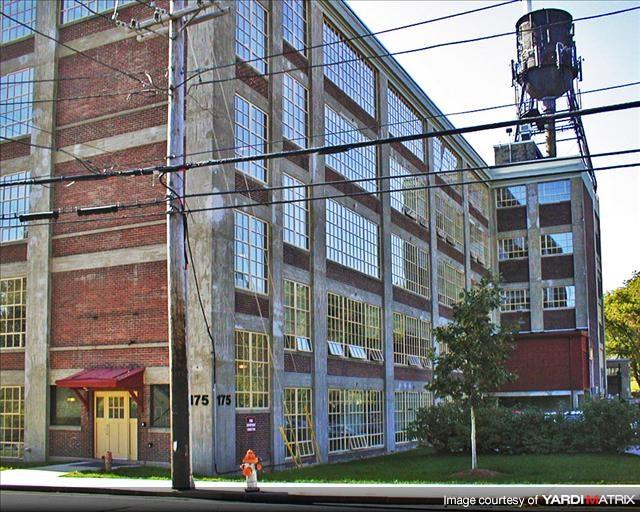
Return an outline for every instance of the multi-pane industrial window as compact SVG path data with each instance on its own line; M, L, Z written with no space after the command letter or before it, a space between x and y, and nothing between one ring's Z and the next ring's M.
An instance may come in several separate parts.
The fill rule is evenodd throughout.
M520 206L526 205L527 201L526 197L527 193L525 185L519 185L515 186L496 188L496 204L497 208L502 208Z
M283 80L283 133L284 137L302 147L306 147L308 103L308 93L306 88L299 81L286 73Z
M430 296L429 269L429 255L427 251L419 248L407 241L392 233L391 238L392 274L392 281L393 285L400 287L427 298Z
M236 408L269 408L270 382L270 364L269 339L266 334L244 331L235 331L236 393Z
M26 27L4 16L0 16L0 43L5 43L32 34L30 28L34 28L35 24L36 10L35 0L1 0L0 5L2 12L28 26Z
M306 4L305 0L283 0L283 25L284 39L295 49L302 53L305 53L306 41Z
M373 69L365 62L357 51L348 43L343 41L343 36L325 22L323 33L324 53L324 67L325 75L367 112L372 116L375 116L375 75Z
M501 303L501 309L503 312L516 311L528 311L530 308L530 302L529 289L526 288L522 289L505 289L503 293L503 299Z
M255 217L236 210L235 215L235 287L266 294L268 292L268 228L267 223Z
M436 222L437 234L442 238L455 245L464 246L464 220L462 211L458 209L452 200L447 199L441 191L436 192Z
M418 189L415 187L427 187L426 177L420 176L414 176L408 177L407 175L412 173L396 159L392 156L390 159L391 189L391 206L397 210L415 218L423 223L428 222L428 192L426 188L422 189Z
M572 232L564 232L566 233L545 234L541 236L541 256L563 254L573 254L573 236Z
M24 388L20 386L2 386L0 389L0 457L21 457L23 452L24 442L24 396L23 392Z
M308 352L312 350L310 333L311 329L310 294L310 287L304 284L284 279L284 348L290 350L298 350Z
M538 200L540 204L545 204L565 201L569 201L571 199L570 180L562 180L560 181L546 182L538 184Z
M312 432L312 388L284 388L284 429L286 437L285 446L286 459L306 457L314 454L314 446Z
M238 157L258 155L267 152L267 115L260 109L240 96L236 95L235 100L235 150ZM260 159L259 161L243 162L238 162L235 164L237 169L263 182L267 182L267 168L266 161Z
M0 188L0 214L2 218L0 221L0 242L4 242L23 239L26 234L26 227L19 221L18 216L29 212L29 201L30 187L27 185L13 185ZM30 172L21 172L0 177L0 184L26 180L30 178Z
M26 277L16 278L0 279L0 348L13 348L24 347L26 330Z
M556 286L554 287L547 287L543 288L543 309L575 308L575 286Z
M499 239L498 242L498 256L500 261L512 259L524 258L528 258L528 244L526 236L518 236L518 237Z
M327 303L328 307L327 313L329 354L347 356L358 359L368 359L376 361L383 361L383 349L381 333L381 309L377 306L332 293L328 293ZM338 349L338 354L334 351Z
M328 395L329 401L328 405L329 413L329 453L333 453L378 447L384 446L384 412L382 391L376 390L350 389L328 389Z
M488 218L489 216L489 188L485 185L481 183L471 183L468 187L470 203L483 215ZM468 173L468 181L474 181L479 180L477 176L471 173Z
M460 163L459 158L447 147L443 143L440 138L433 138L433 164L434 172L438 174L446 183L454 184L459 182L459 172L446 172L460 168Z
M81 426L81 421L82 405L78 397L72 389L54 386L50 386L50 425Z
M335 201L327 199L326 208L326 242L328 259L358 271L377 278L379 277L378 240L378 226L364 217Z
M471 221L470 224L470 237L471 241L470 252L471 257L483 264L487 264L489 261L489 240L487 231L478 223Z
M414 135L422 133L422 124L418 116L395 91L389 88L387 97L388 99L388 111L389 123L388 128L390 136L403 136ZM422 139L404 142L403 143L409 150L421 160L423 160L424 154Z
M438 302L444 305L451 306L458 301L465 288L465 279L464 272L445 260L438 260Z
M306 188L302 182L286 174L283 174L283 186L288 188L283 189L283 199L285 202L283 205L283 236L284 242L301 248L307 250L309 247L308 222L308 204L306 200L307 196Z
M150 424L154 427L166 428L170 427L170 389L168 384L150 385L151 397Z
M236 54L243 60L248 62L261 73L266 73L267 69L266 53L267 45L267 13L264 7L256 0L237 0L236 4L237 8L236 27Z
M367 180L358 182L357 185L366 191L375 192L377 188L375 180L376 176L376 151L374 147L370 146L350 150L326 156L326 164L347 178L352 180L363 179ZM358 129L343 117L328 106L325 106L325 144L330 146L360 142L368 140Z
M27 68L15 72L0 76L0 136L6 138L18 137L32 132L30 122L32 117L33 83L33 68Z
M101 12L114 8L116 0L84 0L80 1L74 0L62 0L61 17L61 21L63 24L93 15L92 11ZM124 2L120 2L120 7L124 3L130 2L133 0L125 0Z
M433 394L427 391L395 391L395 443L403 443L416 440L409 436L408 429L409 425L416 420L418 410L429 407L433 405Z
M393 331L394 353L394 364L407 365L426 368L430 366L430 356L429 352L432 347L431 336L431 324L429 320L422 319L399 313L394 312L393 316L394 324Z

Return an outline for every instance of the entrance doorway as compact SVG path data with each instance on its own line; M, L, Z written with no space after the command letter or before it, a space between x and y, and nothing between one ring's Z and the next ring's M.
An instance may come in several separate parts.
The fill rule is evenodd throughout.
M137 404L126 391L95 391L94 396L94 436L95 457L100 458L105 455L107 451L111 451L113 459L128 460L137 460Z

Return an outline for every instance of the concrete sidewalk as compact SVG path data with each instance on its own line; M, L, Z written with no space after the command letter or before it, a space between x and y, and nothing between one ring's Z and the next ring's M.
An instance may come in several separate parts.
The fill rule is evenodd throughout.
M495 496L529 497L545 494L573 494L590 495L613 494L640 495L640 486L636 485L483 485L457 484L332 484L310 483L283 483L265 482L260 484L260 489L267 494L288 497L333 499L350 498L366 499L427 501L444 497L482 497ZM0 472L0 488L9 489L33 489L57 491L77 491L90 489L94 492L114 493L125 492L163 494L173 494L170 480L160 480L120 478L75 478L61 477L66 473L77 469L66 464L35 468L6 470ZM211 493L213 499L217 495L227 499L244 495L244 482L224 482L196 481L196 493ZM255 494L253 499L259 500L259 496Z

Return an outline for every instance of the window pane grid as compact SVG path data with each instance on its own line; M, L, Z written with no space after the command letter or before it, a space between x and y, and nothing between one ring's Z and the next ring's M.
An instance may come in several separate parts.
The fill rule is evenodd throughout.
M100 12L113 9L115 5L115 0L83 0L79 2L75 0L62 0L61 17L61 23L63 24L93 15L89 8L94 11ZM133 0L125 0L124 2L120 2L120 7L124 3L130 2Z
M429 255L427 251L423 250L393 234L392 235L392 249L391 253L392 259L392 284L427 298L430 298L430 284Z
M262 154L267 152L267 115L257 107L240 96L236 95L235 100L235 135L236 157L250 156ZM267 165L265 159L260 161L242 162L236 162L236 169L257 179L263 182L267 182Z
M507 238L498 240L498 252L499 260L501 261L528 257L528 246L527 239L524 235L519 237Z
M449 307L460 300L460 296L465 288L465 279L464 272L445 260L440 260L438 263L438 302Z
M442 174L437 175L444 181L449 184L457 184L460 180L460 172L442 172L459 169L460 165L460 160L449 148L444 145L440 138L433 138L433 162L434 172ZM455 190L459 190L459 186L454 186Z
M573 254L573 237L572 232L564 232L566 233L547 234L541 235L541 252L542 256L562 254Z
M236 331L235 337L236 387L236 408L265 409L269 407L270 377L269 337L265 334L243 331Z
M489 255L489 239L487 230L482 227L478 224L474 222L470 222L470 236L471 242L470 251L471 257L483 264L487 264L490 260Z
M311 321L310 302L310 287L304 284L288 280L284 280L284 333L285 349L290 350L298 350L296 338L301 337L310 341Z
M323 33L324 55L324 74L368 113L375 118L375 77L373 69L362 60L360 54L347 43L343 41L343 36L325 22Z
M284 388L284 428L287 440L291 444L295 457L307 457L315 454L311 426L307 418L312 418L312 392L311 388ZM285 446L285 459L291 459L291 453Z
M31 133L31 129L33 90L33 68L27 68L15 72L0 76L0 136L7 138L12 138ZM3 21L7 18L2 17Z
M26 277L20 277L22 278L0 279L0 348L15 348L24 347L25 343L26 327Z
M377 278L379 277L378 243L378 226L364 217L332 200L327 200L326 230L327 236L327 258L338 263L358 271Z
M283 203L283 241L306 250L309 250L308 220L309 212L306 187L302 182L286 174L283 174L283 186L288 187L283 190L283 200L288 202Z
M425 319L421 319L400 313L394 312L393 316L394 324L393 331L394 353L394 364L401 365L411 365L418 366L418 363L425 368L430 366L430 351L433 347L432 340L431 322Z
M326 164L334 169L348 179L367 179L355 184L368 192L375 192L377 188L375 180L376 176L377 162L376 149L370 146L338 153L326 155ZM357 130L358 129L343 117L328 106L325 106L325 143L329 146L362 142L369 139Z
M483 215L488 218L489 216L489 188L485 185L481 183L472 183L468 185L469 198L470 203ZM467 181L476 181L480 179L478 176L472 173L468 173Z
M23 23L31 28L35 28L35 19L36 13L35 0L1 0L0 5L2 12ZM0 20L0 43L5 43L32 34L31 30L11 20L7 17L1 15Z
M546 204L564 201L570 201L571 197L570 182L569 180L562 180L560 181L546 182L538 184L538 199L540 204Z
M463 212L458 209L447 197L447 200L439 190L436 194L436 223L437 233L441 238L445 239L451 243L460 247L464 246L464 221Z
M23 453L24 443L24 388L21 386L2 386L0 389L0 456L5 457L21 457Z
M329 453L341 452L379 447L383 446L384 440L384 420L383 415L382 392L378 390L346 389L328 389L329 405Z
M501 208L527 205L526 196L526 186L524 185L504 187L496 189L496 204L497 208Z
M415 189L415 187L427 186L427 182L426 177L417 176L415 177L406 177L406 175L412 173L396 159L392 157L390 158L391 190L391 206L398 211L404 213L408 213L424 224L428 223L428 189ZM405 189L414 189L412 190L403 190Z
M19 221L18 216L29 212L30 194L30 185L15 185L1 188L0 189L0 215L3 217L0 220L0 241L5 242L9 241L20 240L26 237L26 228L24 224ZM7 183L18 181L26 180L30 178L30 172L20 172L0 177L0 183Z
M283 133L284 137L304 148L307 144L308 93L307 89L297 80L288 74L285 74L283 80Z
M292 47L302 53L305 53L306 43L306 6L304 0L284 0L283 5L283 25L284 39L291 44Z
M388 101L389 133L392 136L402 136L415 135L423 132L421 120L414 111L396 92L389 88L387 94ZM425 159L422 140L416 140L401 143L421 160Z
M376 360L372 355L372 351L383 352L381 332L381 309L376 306L332 293L328 293L328 309L327 313L328 335L328 340L343 346L343 354L349 355L348 345L364 348L369 359Z
M239 211L235 211L235 287L245 289L265 294L268 293L268 280L267 276L268 260L267 223L255 217Z
M236 24L236 54L242 59L246 61L261 73L266 73L267 69L266 55L267 41L267 13L263 6L256 0L236 0L237 9Z
M555 287L547 287L543 288L543 309L550 309L571 308L575 307L575 286L557 286Z
M530 300L529 289L506 289L503 293L503 299L501 305L501 311L505 312L516 311L526 311L530 310Z
M418 410L422 408L433 406L434 401L432 393L428 391L395 391L395 439L396 443L404 443L416 440L410 437L407 431L410 424L416 420Z

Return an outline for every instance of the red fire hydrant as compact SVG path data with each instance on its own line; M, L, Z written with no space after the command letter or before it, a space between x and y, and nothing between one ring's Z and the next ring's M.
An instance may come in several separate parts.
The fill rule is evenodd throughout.
M242 460L242 464L240 466L242 473L246 479L246 492L254 492L259 491L257 477L257 471L262 470L262 465L260 464L260 460L253 451L254 450L249 449Z

